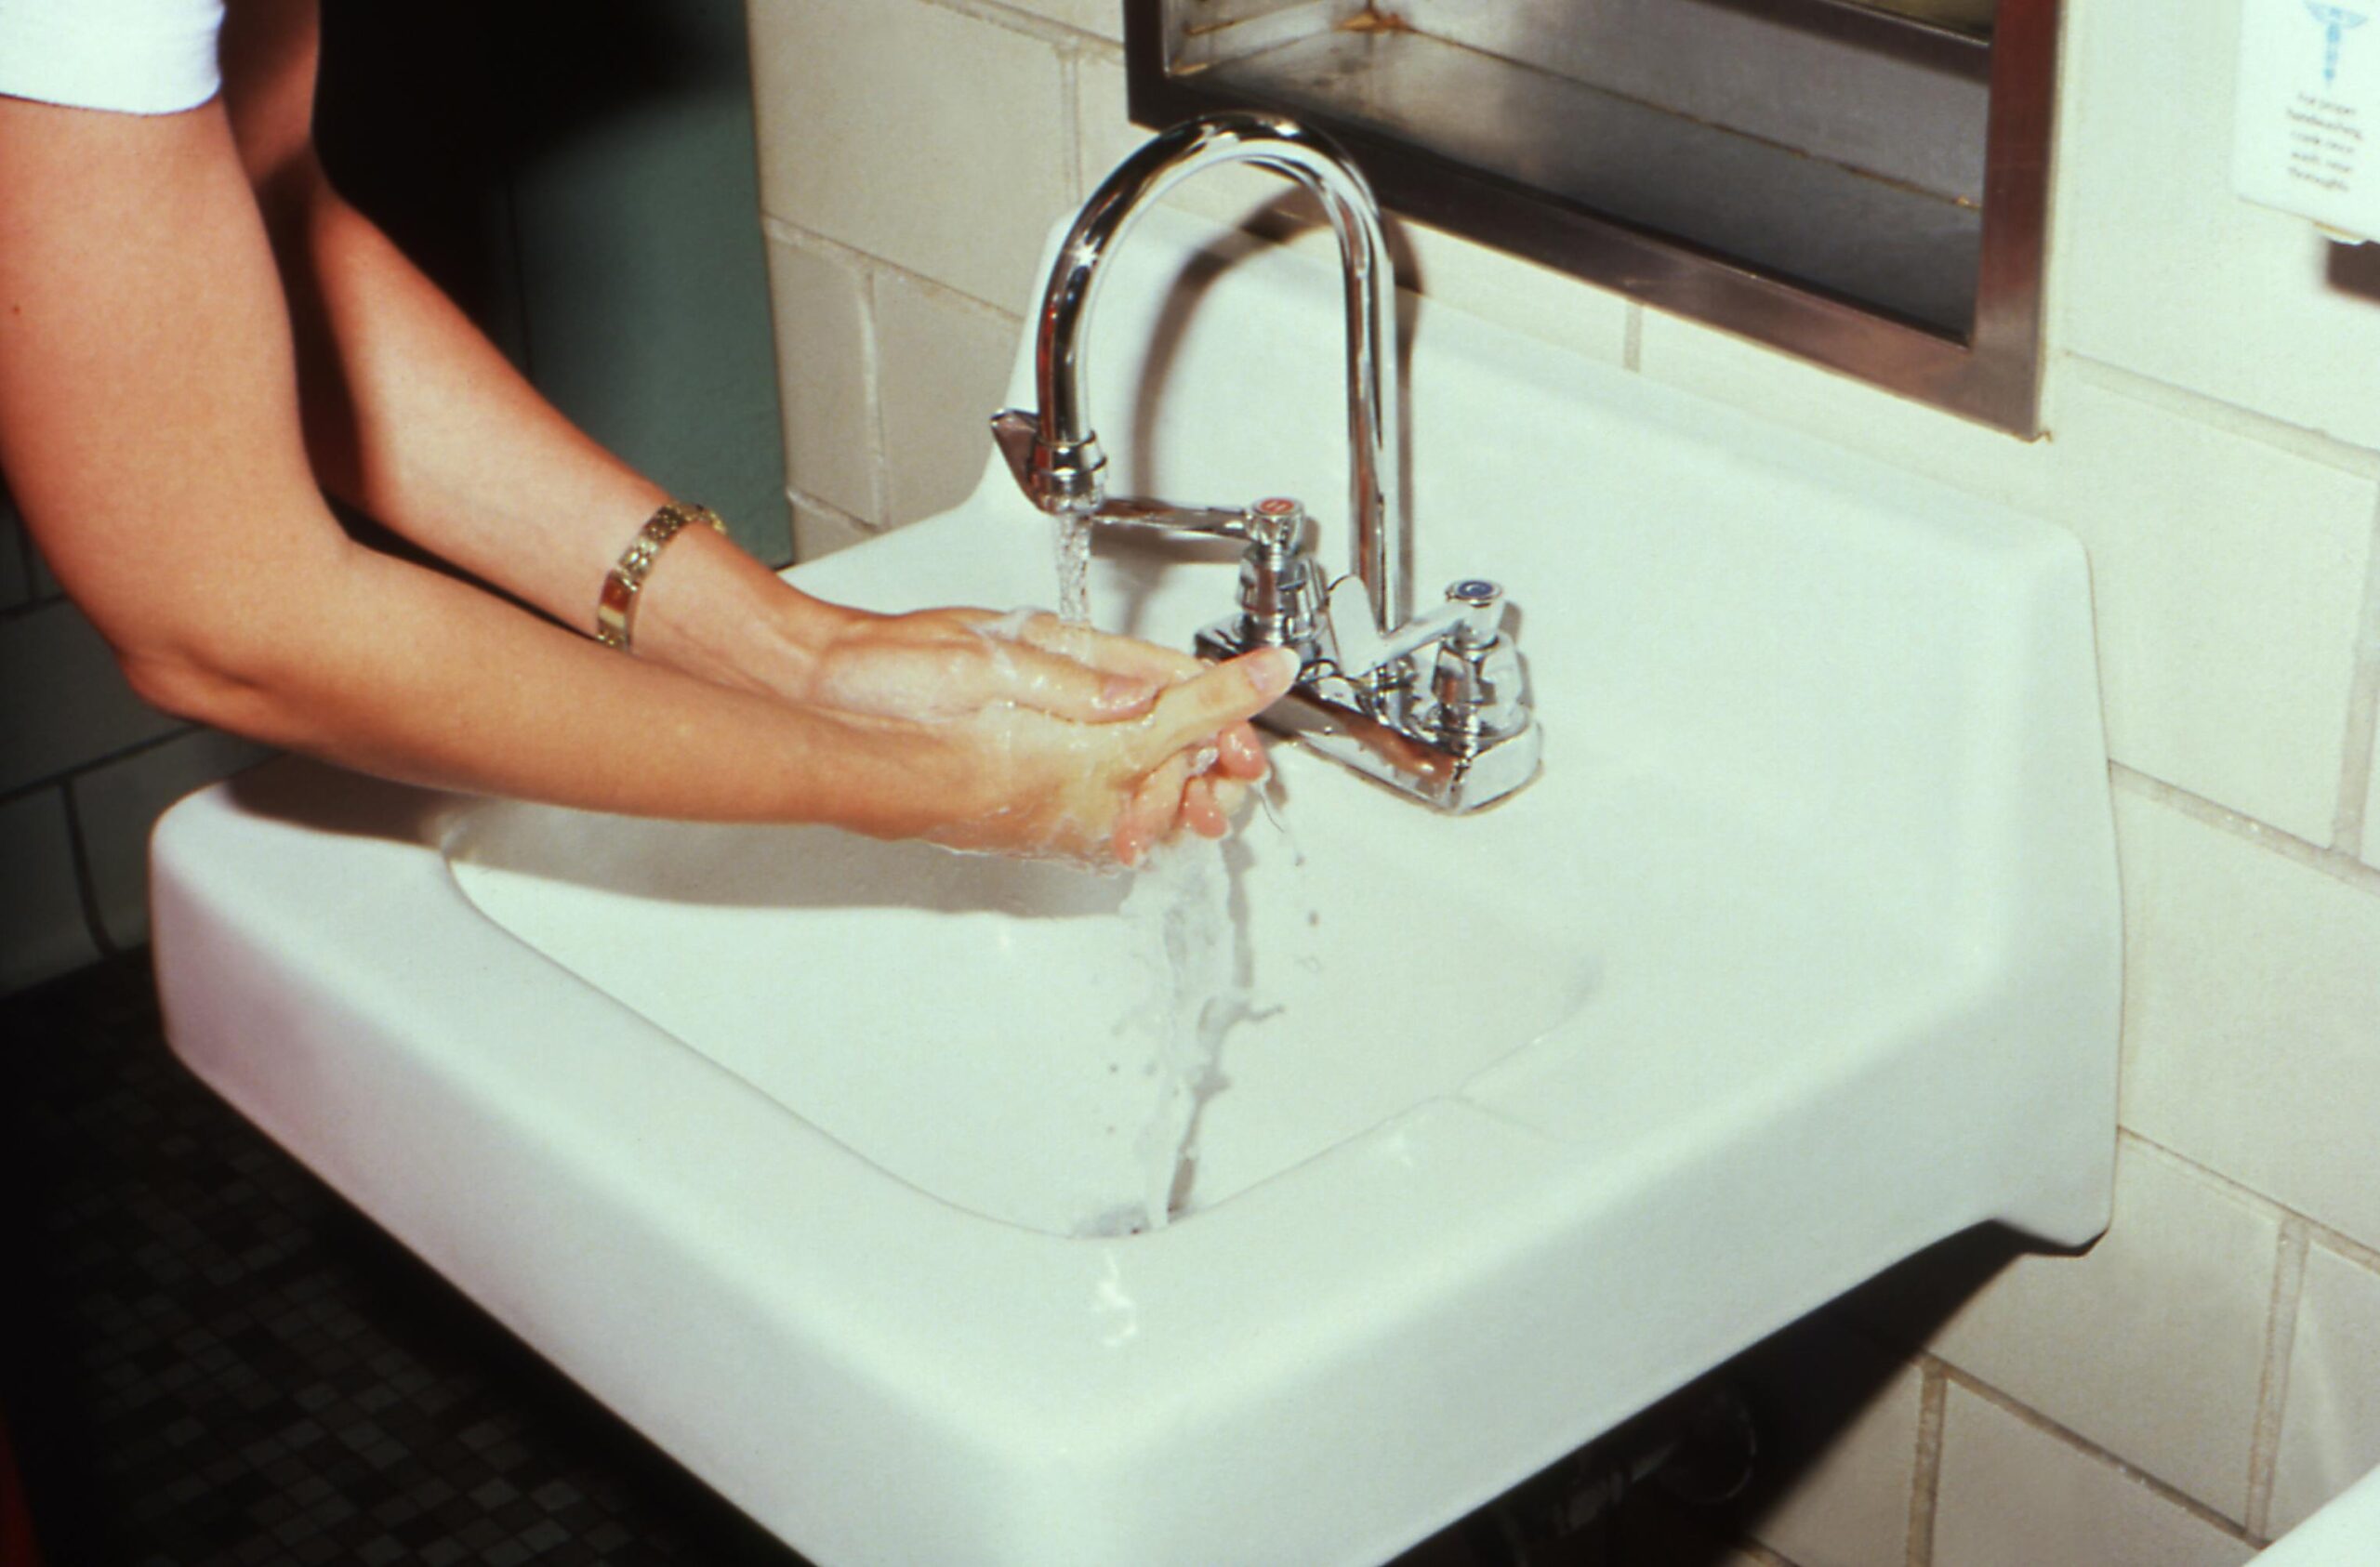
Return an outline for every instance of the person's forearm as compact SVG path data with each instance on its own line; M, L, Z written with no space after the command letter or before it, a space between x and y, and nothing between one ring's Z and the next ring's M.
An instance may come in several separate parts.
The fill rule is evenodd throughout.
M310 456L326 488L425 548L581 631L589 630L603 577L666 493L584 434L550 405L456 308L361 214L340 198L309 160L275 178L266 204L297 329ZM843 621L842 612L796 592L724 539L691 529L669 546L667 570L654 573L637 607L637 648L642 656L714 679L782 693L800 688L811 652Z
M220 581L214 601L224 621L177 655L126 661L144 694L191 717L398 780L613 812L713 821L826 823L880 837L927 837L956 848L1057 856L1088 864L1130 863L1184 823L1218 834L1183 797L1194 752L1250 718L1288 686L1297 661L1277 650L1248 656L1168 689L1138 718L1087 726L1012 708L923 721L787 704L615 654L466 585L332 536Z
M241 631L215 640L208 659L137 672L147 693L191 717L302 752L408 782L616 812L712 820L827 822L881 836L926 832L966 811L967 786L931 733L860 722L740 692L610 652L463 585L356 546L312 552L245 587L231 609Z

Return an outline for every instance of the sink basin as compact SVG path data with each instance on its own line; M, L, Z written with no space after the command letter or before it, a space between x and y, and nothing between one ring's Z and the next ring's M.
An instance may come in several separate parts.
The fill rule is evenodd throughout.
M2366 1475L2253 1560L2263 1567L2356 1567L2372 1560L2374 1540L2380 1540L2380 1469Z
M866 840L823 829L697 828L506 806L474 811L448 841L458 885L479 911L891 1175L969 1213L1063 1236L1094 1231L1141 1195L1170 976L1154 920L1122 917L1126 879ZM1347 819L1299 824L1295 838L1262 821L1223 854L1236 925L1224 935L1253 1013L1227 1031L1229 1087L1205 1107L1189 1205L1201 1211L1463 1085L1576 1013L1594 989L1595 955L1567 932L1536 927L1480 887L1452 887L1434 901L1431 956L1448 982L1381 985L1378 959L1409 945L1421 863L1391 844L1372 857ZM1362 823L1385 832L1398 802L1382 798ZM1299 862L1306 855L1346 867L1328 876ZM1472 986L1462 977L1501 973L1504 982ZM817 1032L854 1047L818 1048Z
M1117 880L799 830L649 823L439 796L286 761L193 797L167 816L155 843L156 950L171 1039L197 1073L511 1327L760 1521L819 1563L1370 1563L1385 1560L1778 1327L1939 1237L1992 1219L2071 1245L2105 1225L2111 1179L2120 928L2083 558L2059 531L1423 304L1410 336L1411 464L1421 583L1486 573L1510 587L1547 748L1537 783L1477 816L1439 817L1282 745L1276 801L1223 856L1226 959L1245 987L1170 1225L1136 1234L1115 1221L1147 1190L1160 940ZM1118 488L1205 504L1342 493L1336 273L1160 212L1111 265L1091 360ZM1047 525L990 472L961 508L800 570L815 591L880 607L1050 599ZM1147 546L1098 560L1091 599L1100 622L1181 642L1230 600L1229 556Z

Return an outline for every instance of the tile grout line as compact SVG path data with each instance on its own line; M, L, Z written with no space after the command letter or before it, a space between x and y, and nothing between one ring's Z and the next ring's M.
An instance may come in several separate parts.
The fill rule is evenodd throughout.
M871 266L861 269L859 300L863 330L861 365L862 397L865 413L869 478L868 504L875 520L881 520L887 513L891 486L887 467L889 442L884 425L879 316L878 296L879 272Z
M2021 1402L2009 1393L1943 1361L1943 1374L1949 1384L1990 1404L2023 1424L2117 1471L2125 1480L2234 1540L2249 1540L2242 1523Z
M784 561L773 562L764 560L762 563L773 573L781 573L801 563L800 544L799 536L801 507L804 499L788 480L779 492L787 508L787 557Z
M23 782L0 791L0 807L51 787L63 787L74 780L112 767L165 746L202 730L204 726L183 723L162 733L138 740L51 772Z
M2380 1272L2380 1249L2334 1228L2312 1216L2296 1210L2226 1174L2128 1126L2119 1126L2120 1138L2225 1192L2228 1196L2285 1226L2293 1222L2304 1227L2309 1244L2338 1254L2342 1258L2368 1271Z
M1024 317L909 268L804 228L781 217L764 215L760 223L766 238L830 260L855 270L890 276L932 297L1012 329L1020 328Z
M786 499L796 511L797 520L800 511L805 509L818 513L869 538L880 536L888 531L789 483L785 490ZM797 555L782 570L806 563L818 556L800 554L800 545L797 539Z
M787 484L787 498L793 503L826 514L832 519L873 533L882 533L886 530L795 484Z
M2307 1218L2306 1221L2309 1243L2335 1254L2342 1259L2367 1271L2380 1273L2380 1250Z
M2277 1251L2269 1308L2265 1359L2249 1455L2249 1481L2245 1511L2248 1533L2254 1542L2269 1539L2270 1508L2298 1312L2309 1247L2309 1225L2294 1218L2283 1222Z
M2137 796L2167 806L2198 822L2272 851L2282 858L2362 891L2380 894L2380 870L2327 847L2314 843L2112 759L2109 765L2111 784Z
M769 304L769 349L772 381L779 404L780 421L777 442L778 472L781 477L780 498L786 505L783 560L772 560L756 549L747 549L773 573L781 573L798 562L799 544L795 537L798 518L790 485L793 453L785 421L792 416L785 406L785 393L791 381L787 357L786 336L778 327L783 314L778 271L766 214L756 209L753 219L760 238Z
M1947 1404L1947 1381L1944 1363L1932 1354L1921 1352L1915 1359L1921 1374L1921 1398L1908 1521L1906 1567L1931 1567L1938 1507L1943 1439Z
M2119 1125L2119 1145L2132 1145L2147 1154L2219 1190L2228 1196L2281 1226L2294 1219L2306 1223L2307 1218L2268 1196L2131 1127Z
M2334 823L2333 849L2350 859L2360 859L2371 829L2365 814L2374 763L2375 730L2380 730L2380 493L2376 493L2362 609L2359 619L2343 752L2340 791Z
M1083 93L1082 51L1077 46L1061 46L1058 50L1061 98L1061 153L1070 211L1080 209L1087 198L1091 178L1085 166L1087 143Z
M1045 44L1065 46L1098 40L1098 35L1073 29L1045 18L1014 9L992 0L921 0L930 7Z
M67 838L80 912L87 931L102 961L119 955L120 949L109 932L102 915L80 809L70 779L58 785L67 825Z
M2062 355L2082 380L2108 391L2339 471L2369 480L2380 477L2380 452L2308 427L2295 424L2069 349Z

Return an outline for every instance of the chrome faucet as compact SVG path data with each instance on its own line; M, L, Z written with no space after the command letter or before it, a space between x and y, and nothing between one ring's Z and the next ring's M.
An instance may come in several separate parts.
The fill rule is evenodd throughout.
M1501 588L1475 578L1451 585L1445 604L1414 617L1407 586L1411 540L1393 443L1399 428L1392 270L1379 209L1366 180L1327 138L1283 117L1236 111L1183 123L1154 138L1116 170L1085 204L1062 245L1037 317L1037 413L1012 409L994 415L993 434L1025 495L1042 511L1088 522L1227 537L1243 543L1238 613L1198 633L1198 652L1224 658L1264 645L1292 646L1303 661L1296 688L1262 720L1370 777L1449 811L1474 810L1522 787L1537 771L1541 737L1523 696L1519 657L1501 627ZM1336 234L1344 277L1352 576L1327 585L1314 557L1312 526L1298 501L1274 496L1239 508L1194 507L1105 494L1104 454L1089 417L1084 347L1104 262L1139 215L1183 178L1224 163L1251 163L1285 175L1317 196ZM1426 680L1415 660L1433 645L1436 655Z

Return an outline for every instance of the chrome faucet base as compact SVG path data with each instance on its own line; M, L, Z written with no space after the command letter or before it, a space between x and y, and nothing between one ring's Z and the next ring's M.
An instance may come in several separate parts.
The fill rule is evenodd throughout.
M1326 665L1302 673L1292 689L1257 718L1258 725L1400 794L1448 814L1464 814L1494 804L1533 781L1541 764L1542 731L1524 707L1505 729L1465 733L1462 726L1441 726L1431 704L1404 687L1389 686L1385 696L1368 681L1349 678ZM1240 655L1257 645L1241 639L1238 622L1225 619L1201 629L1193 644L1199 657L1220 661Z

